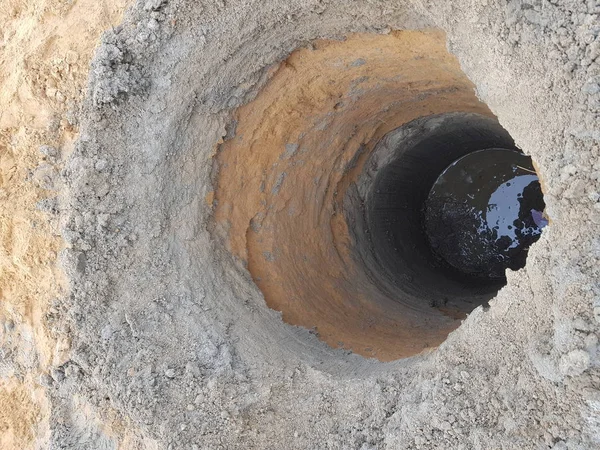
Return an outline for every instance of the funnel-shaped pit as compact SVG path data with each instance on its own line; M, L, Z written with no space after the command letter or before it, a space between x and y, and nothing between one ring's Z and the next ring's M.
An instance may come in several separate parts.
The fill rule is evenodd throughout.
M500 148L519 154L512 139L474 92L474 87L446 49L444 35L436 31L403 31L381 36L359 34L342 41L317 41L309 48L299 50L271 71L270 79L254 100L238 109L216 154L219 165L216 199L215 227L232 253L244 263L271 308L282 312L283 321L314 330L327 344L386 361L414 355L440 344L470 311L488 301L504 283L500 269L491 269L492 277L468 272L444 252L444 246L463 246L459 232L454 242L439 239L448 217L440 214L441 224L425 220L427 213L437 216L435 194L427 207L427 200L441 174L456 160L482 150ZM490 214L487 218L498 223L497 238L504 223ZM535 210L541 214L543 207L536 203Z

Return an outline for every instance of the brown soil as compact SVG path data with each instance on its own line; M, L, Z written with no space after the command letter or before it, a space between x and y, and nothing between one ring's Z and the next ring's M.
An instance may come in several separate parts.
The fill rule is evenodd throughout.
M216 194L216 219L220 229L225 230L230 251L244 261L270 307L282 312L285 322L316 330L320 338L333 347L340 347L385 361L413 355L438 345L461 323L439 313L430 319L436 327L420 325L415 315L381 293L366 277L351 255L351 239L341 206L348 186L356 179L375 144L388 132L416 118L439 113L460 111L492 114L474 95L474 87L462 72L456 59L446 51L444 34L436 31L403 31L384 35L355 35L344 41L317 41L313 47L298 50L272 71L271 79L255 100L239 109L236 114L235 135L220 145L218 156L220 171Z
M90 58L103 30L120 21L126 0L77 0L73 2L13 0L0 1L0 135L0 330L10 323L6 333L0 332L0 344L10 348L16 355L16 362L22 365L0 374L0 403L3 407L0 413L0 448L5 449L24 449L33 445L34 427L41 417L45 402L37 386L37 375L45 371L50 364L60 364L70 344L52 329L46 319L52 313L52 301L64 288L61 274L56 268L56 260L62 244L58 234L58 224L36 208L37 201L55 196L59 188L60 158L69 154L77 133L76 127L65 119L67 111L73 108L83 97ZM47 159L39 150L41 144L54 146L60 152L56 160ZM15 375L20 369L31 371L22 381L17 381Z

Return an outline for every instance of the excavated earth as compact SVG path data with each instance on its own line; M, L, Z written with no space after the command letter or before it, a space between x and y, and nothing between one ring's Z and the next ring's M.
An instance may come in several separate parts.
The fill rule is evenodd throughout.
M68 283L68 293L54 303L51 317L69 350L39 379L49 400L49 426L36 444L53 448L225 448L588 449L600 447L600 6L596 1L391 1L369 0L228 1L146 0L133 5L120 25L105 31L91 65L87 98L77 113L80 128L77 144L61 170L62 186L54 213L65 243L59 258ZM507 272L506 286L466 306L449 281L434 292L435 273L408 263L401 282L389 285L373 273L368 246L364 248L364 203L379 167L389 160L395 129L404 140L445 124L448 117L467 117L499 123L534 162L542 184L549 224L529 253L525 269ZM429 300L444 289L450 299L443 309ZM418 298L427 298L426 306L415 306Z

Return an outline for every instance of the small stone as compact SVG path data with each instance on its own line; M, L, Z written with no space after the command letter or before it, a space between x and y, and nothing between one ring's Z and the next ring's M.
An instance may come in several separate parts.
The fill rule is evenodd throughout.
M577 169L574 165L570 164L565 166L561 169L561 177L564 179L576 174L578 171Z
M592 95L600 92L600 84L589 82L583 86L582 91L584 93Z
M44 163L35 169L32 178L36 185L43 189L48 190L55 190L57 186L58 173L56 171L50 164Z
M101 213L102 214L98 214L97 219L98 226L99 226L103 228L109 227L108 226L110 220L110 216L109 214Z
M58 151L56 148L49 146L45 145L41 145L39 149L40 153L45 156L51 158L56 158L58 155Z
M147 32L142 31L137 34L136 39L138 42L142 43L147 41L149 37L150 36L148 32Z
M59 383L65 380L65 374L63 370L59 368L52 368L50 372L50 375L54 381Z
M65 61L68 63L66 64L72 65L76 63L78 61L79 57L78 53L74 52L76 51L68 51L65 56Z
M585 345L588 350L593 349L595 349L598 345L599 339L597 338L599 337L594 334L590 334L585 337L584 341Z
M39 376L39 384L43 387L48 388L53 384L54 380L49 374L45 373Z
M196 363L189 362L188 364L187 362L185 369L186 369L186 373L193 376L199 377L201 376L201 372L199 367Z
M165 375L169 378L174 378L176 374L175 370L171 368L170 368L165 371Z
M229 413L225 410L223 410L222 412L221 410L220 417L225 420L229 418L230 417Z
M595 319L599 324L600 322L600 306L595 306L593 310L593 314Z
M76 256L76 262L75 269L77 273L84 274L87 263L87 259L85 254L81 252L78 252Z
M580 349L569 352L568 354L562 356L560 360L559 367L561 373L566 376L577 376L581 374L585 371L590 367L591 360L589 353L583 350Z
M440 425L440 429L444 431L448 431L452 429L451 423L447 421L443 421Z
M195 406L192 404L188 404L186 408L189 411L193 411L195 410Z
M149 11L158 10L165 2L165 0L149 0L145 3L144 8L144 10Z
M106 325L101 331L101 338L104 340L109 340L111 337L113 333L113 330L111 326L110 325Z
M57 92L58 92L56 88L51 87L47 87L45 91L46 97L50 99L52 99L56 97Z
M108 166L108 161L104 159L99 159L95 164L95 169L100 172L104 171Z
M564 197L572 199L580 197L585 194L585 190L587 186L586 182L583 180L577 180L572 183L569 187L564 193Z
M73 364L71 364L67 366L65 370L65 376L68 377L77 377L79 374L79 367Z

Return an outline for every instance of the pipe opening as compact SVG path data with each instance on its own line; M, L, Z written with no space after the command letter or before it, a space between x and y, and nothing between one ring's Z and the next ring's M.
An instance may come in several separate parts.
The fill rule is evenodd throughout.
M348 209L348 221L354 221L355 251L361 264L370 274L373 281L397 301L413 309L424 310L434 307L455 318L463 318L477 306L486 304L506 282L504 271L508 268L515 270L524 267L528 247L539 238L543 224L544 204L538 180L530 158L520 152L507 132L492 118L472 113L448 113L418 119L390 132L376 147L364 173L358 182L360 202L348 202L365 206ZM362 221L356 221L350 216L364 216Z

